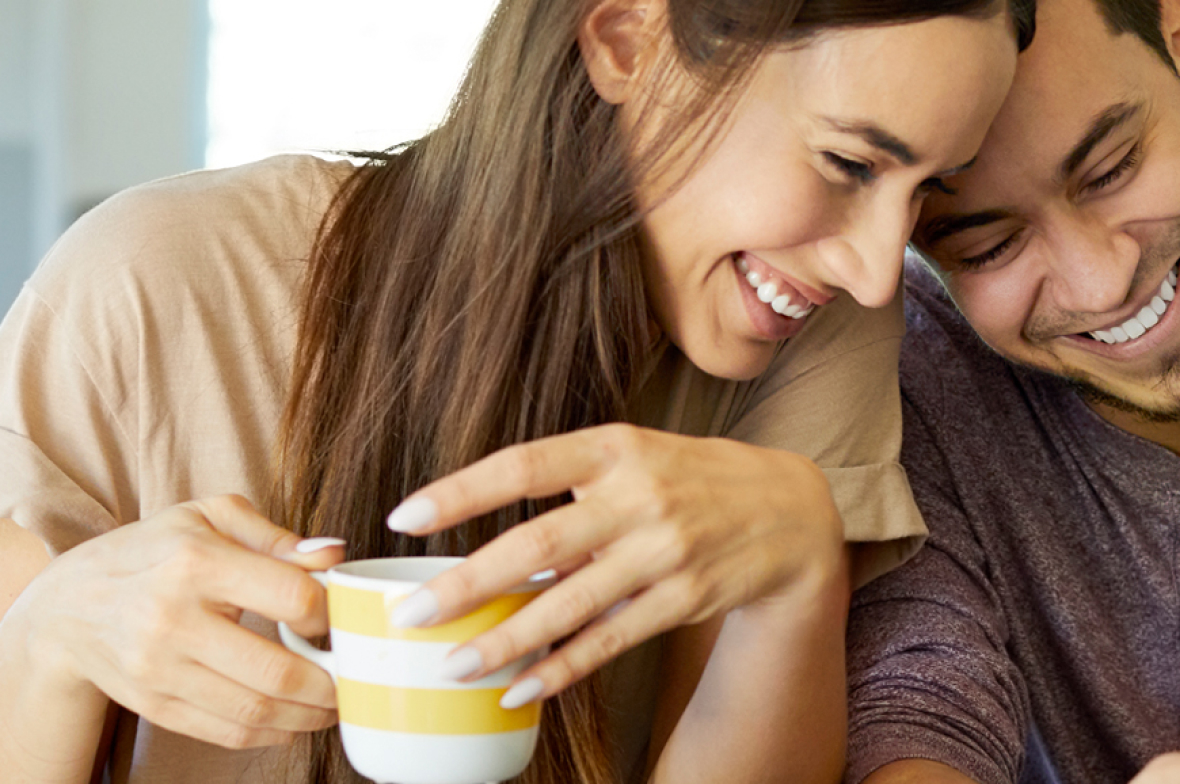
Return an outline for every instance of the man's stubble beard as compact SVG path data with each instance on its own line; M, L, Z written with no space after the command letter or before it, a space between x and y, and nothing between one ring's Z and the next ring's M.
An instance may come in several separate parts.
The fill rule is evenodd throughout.
M1180 349L1160 359L1160 370L1154 376L1158 379L1151 387L1156 390L1167 389L1171 405L1158 409L1145 407L1119 396L1104 388L1091 374L1067 369L1058 372L1008 357L1000 352L1008 361L1043 372L1064 380L1089 404L1108 407L1131 415L1150 423L1180 423ZM1156 278L1163 263L1168 262L1174 268L1180 255L1180 221L1176 221L1168 229L1161 240L1142 254L1129 287L1131 291L1140 290L1144 278ZM1063 325L1044 325L1032 331L1048 335L1056 335L1068 331ZM1085 314L1070 314L1062 319L1065 324L1072 324L1085 319Z
M1158 390L1163 388L1168 390L1172 404L1163 408L1148 408L1118 396L1104 389L1087 375L1060 375L1090 406L1103 406L1129 414L1145 422L1161 424L1172 424L1180 422L1180 353L1175 353L1163 360L1158 382L1153 387Z

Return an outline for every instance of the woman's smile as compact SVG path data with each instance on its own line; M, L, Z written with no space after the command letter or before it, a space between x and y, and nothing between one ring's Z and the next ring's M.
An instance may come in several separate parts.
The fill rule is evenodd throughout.
M811 299L798 290L803 286L787 279L778 271L755 256L742 252L731 256L731 265L737 276L739 293L751 323L760 336L766 339L777 341L793 337L802 329L806 318L821 302Z

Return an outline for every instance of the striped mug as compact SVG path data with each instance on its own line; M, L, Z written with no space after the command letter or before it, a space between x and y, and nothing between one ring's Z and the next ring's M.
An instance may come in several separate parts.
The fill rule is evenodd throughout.
M463 617L447 623L423 629L396 629L389 621L394 608L429 579L462 562L462 558L410 557L352 561L312 575L327 588L331 651L319 651L280 622L279 633L285 646L326 670L335 680L341 737L349 761L359 773L381 784L482 784L510 779L524 770L532 756L537 740L541 708L536 702L511 711L500 708L499 701L514 677L547 652L540 650L478 681L462 683L440 677L444 659L452 650L508 618L554 582L553 573L545 573Z

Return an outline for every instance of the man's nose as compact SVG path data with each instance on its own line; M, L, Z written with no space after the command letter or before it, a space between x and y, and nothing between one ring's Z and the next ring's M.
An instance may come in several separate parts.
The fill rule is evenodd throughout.
M1055 227L1049 260L1048 279L1048 292L1057 306L1066 311L1084 313L1102 313L1114 310L1123 305L1130 291L1133 279L1141 259L1141 248L1138 242L1125 232L1097 221L1074 220L1063 226Z

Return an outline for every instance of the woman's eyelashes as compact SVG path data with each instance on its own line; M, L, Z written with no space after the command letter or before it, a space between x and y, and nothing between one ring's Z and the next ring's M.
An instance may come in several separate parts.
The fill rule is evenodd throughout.
M1138 165L1141 154L1141 144L1135 143L1128 151L1119 162L1106 172L1096 177L1082 186L1081 191L1089 193L1096 192L1111 185L1129 171Z
M871 164L849 158L833 152L827 151L822 153L825 160L842 174L863 184L871 183L877 179L877 175L873 173L873 169Z

